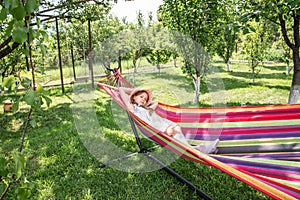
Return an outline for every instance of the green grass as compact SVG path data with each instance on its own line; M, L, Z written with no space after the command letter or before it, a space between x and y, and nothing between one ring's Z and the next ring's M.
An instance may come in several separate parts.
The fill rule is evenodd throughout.
M184 185L161 169L150 172L134 173L135 167L142 171L153 164L141 158L133 158L103 169L98 167L101 161L110 159L121 154L113 149L111 150L102 145L112 143L124 152L133 152L137 150L134 138L130 132L129 123L125 112L110 100L106 94L100 91L93 91L89 93L89 89L83 84L77 84L73 87L67 87L66 94L62 96L60 87L47 89L54 103L48 108L43 106L41 110L35 111L32 117L37 121L38 128L29 128L24 151L27 159L26 179L33 184L31 199L127 199L166 199L191 200L200 198ZM232 72L226 72L224 65L217 63L218 71L205 79L201 86L200 106L208 106L219 103L217 97L221 95L226 95L226 105L239 105L244 102L250 105L272 104L287 103L288 94L292 76L283 74L285 67L277 64L264 67L256 79L256 84L249 86L250 76L247 66L240 64L232 64ZM189 180L214 199L271 199L260 192L212 167L205 166L182 158L176 158L169 166ZM192 106L190 102L193 98L193 90L190 83L183 77L178 68L165 68L158 74L156 69L152 69L148 72L124 75L137 86L152 89L156 100L175 105ZM7 152L17 149L19 145L24 121L28 110L27 106L21 104L21 108L16 114L0 112L0 152ZM0 101L9 98L16 99L18 95L0 95ZM154 144L143 137L142 142L148 147ZM16 199L12 189L6 199ZM92 119L96 119L98 126L87 126L92 124ZM175 156L169 152L170 157Z

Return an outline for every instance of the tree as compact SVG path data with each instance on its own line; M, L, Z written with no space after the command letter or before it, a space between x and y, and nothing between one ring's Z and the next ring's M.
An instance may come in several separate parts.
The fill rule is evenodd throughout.
M155 65L159 71L160 74L160 64L164 64L168 62L170 58L171 54L172 53L167 50L163 49L153 49L155 50L151 50L149 54L147 56L147 61L151 64Z
M218 33L217 40L214 40L214 44L216 53L221 57L226 64L228 73L230 70L230 59L234 51L238 37L239 25L237 22L237 18L239 10L236 6L235 1L227 1L223 14L220 19L221 20Z
M300 43L300 35L299 31L300 25L300 5L299 1L295 0L288 1L282 0L270 0L268 1L257 1L255 2L251 1L245 2L244 6L245 6L247 10L244 14L245 19L254 18L258 19L260 15L261 16L270 21L280 26L281 32L285 42L292 51L292 55L294 67L293 77L290 92L288 103L292 104L297 102L299 97L300 87L300 57L299 53ZM288 34L289 30L293 31L292 32L291 38Z
M254 29L248 33L244 35L242 40L243 42L243 53L248 61L248 64L251 70L252 78L252 82L250 83L254 84L255 80L255 77L260 71L266 56L266 50L270 44L272 44L268 38L269 38L271 34L266 34L268 33L267 29L266 24L261 21L260 23L254 22L256 21L251 21L251 27Z
M183 70L193 82L195 91L195 97L193 102L196 103L199 101L200 91L200 85L201 79L204 75L205 69L208 65L209 55L203 51L205 50L211 52L214 46L213 44L213 40L208 38L214 38L218 30L216 28L220 23L219 19L222 14L223 10L226 6L223 1L215 1L203 0L199 1L195 0L164 0L164 4L160 6L158 17L165 27L169 28L170 30L179 32L177 42L180 44L184 61ZM190 37L194 42L188 42L186 37L182 36L184 35ZM187 47L187 43L192 46Z

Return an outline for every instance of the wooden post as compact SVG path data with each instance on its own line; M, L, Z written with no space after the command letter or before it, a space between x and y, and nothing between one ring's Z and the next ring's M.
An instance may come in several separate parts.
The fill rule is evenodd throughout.
M58 19L56 16L56 27L57 39L58 51L59 65L60 71L61 83L62 89L62 93L65 93L64 86L63 74L62 67L61 53L60 48L60 41L59 32L58 23Z
M122 74L122 69L121 62L122 64L121 55L121 50L119 50L118 53L118 67L121 74Z
M90 76L92 83L92 88L94 88L94 80L93 67L92 58L93 60L92 43L91 29L90 18L88 21L88 30L89 46L89 64Z
M76 77L75 66L74 54L73 50L73 46L71 43L71 55L72 63L73 73L74 81L76 81Z

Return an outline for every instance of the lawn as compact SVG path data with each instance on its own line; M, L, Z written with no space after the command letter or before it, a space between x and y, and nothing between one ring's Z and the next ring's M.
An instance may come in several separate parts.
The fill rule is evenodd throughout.
M129 123L125 112L114 103L110 99L104 92L92 89L89 84L79 83L72 86L66 86L66 93L62 96L60 87L47 88L47 91L51 97L53 102L49 108L44 107L40 110L34 112L33 117L37 122L38 128L29 128L24 150L27 159L26 178L32 186L30 199L120 199L124 200L139 199L166 199L191 200L200 198L196 194L163 170L139 156L114 164L110 167L100 168L99 164L126 153L134 152L138 149L133 136L130 131ZM207 76L201 86L200 102L198 106L217 106L221 104L240 106L242 103L248 105L277 104L287 103L292 76L284 74L285 66L278 64L270 64L263 68L257 76L255 85L250 85L251 79L250 72L245 64L232 63L232 72L226 72L223 64L215 63L215 69L212 75ZM171 161L169 166L209 195L214 199L271 199L260 192L212 167L205 166L176 156L169 152L162 150L162 156L168 155ZM192 106L193 92L192 86L180 72L179 68L170 67L162 69L160 75L155 68L141 72L123 74L126 78L139 87L145 87L152 90L156 100L175 105ZM20 109L16 114L0 112L0 152L9 152L18 148L23 126L28 110L28 106L22 105ZM20 94L10 95L0 95L0 101L9 98L16 98ZM7 195L7 199L16 199L13 188ZM155 144L143 137L143 142L147 147Z

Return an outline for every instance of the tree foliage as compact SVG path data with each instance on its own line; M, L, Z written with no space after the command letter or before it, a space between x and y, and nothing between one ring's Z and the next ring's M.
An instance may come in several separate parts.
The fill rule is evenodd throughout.
M238 15L240 11L240 10L236 4L237 3L233 0L234 1L227 1L223 10L223 14L220 17L220 24L218 28L220 30L216 31L219 34L216 36L217 40L214 40L214 44L215 48L214 48L217 55L221 57L226 64L227 66L227 71L230 71L230 58L231 58L234 51L237 43L238 35L240 28L240 24L238 21Z
M242 39L243 43L243 53L248 62L249 67L251 71L252 77L252 82L250 83L254 84L255 80L255 77L260 71L263 66L263 63L266 57L266 50L271 43L268 39L269 35L268 36L267 31L266 24L260 23L258 23L254 21L252 21L251 26L255 29L244 35L243 35Z
M247 20L250 18L253 18L259 21L259 17L263 17L268 20L279 26L281 30L281 33L287 46L292 50L294 69L292 84L288 103L297 103L299 95L300 87L300 57L299 53L300 43L300 5L299 1L295 0L286 1L282 0L275 0L265 1L259 0L261 1L246 1L244 5L246 7L246 11L243 15L244 19ZM288 34L290 30L293 34Z

